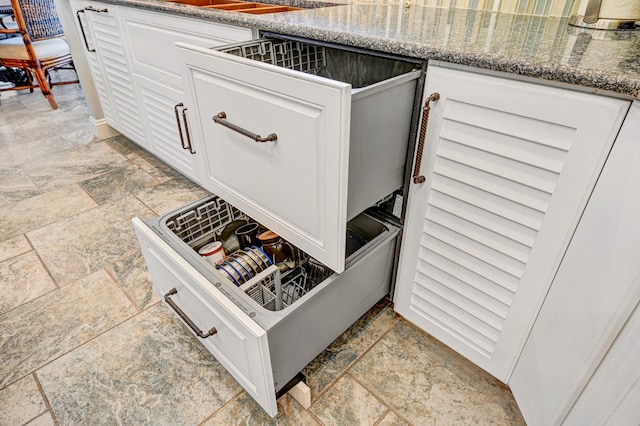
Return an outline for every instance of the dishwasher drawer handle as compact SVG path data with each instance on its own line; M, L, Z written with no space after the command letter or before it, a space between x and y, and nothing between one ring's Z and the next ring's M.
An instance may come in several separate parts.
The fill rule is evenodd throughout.
M430 102L440 100L440 94L436 92L429 96L426 100L425 106L423 108L423 114L418 143L416 155L416 159L413 174L413 182L417 184L425 183L426 177L420 174L421 165L423 154L427 130L427 127L430 109Z
M277 141L277 136L274 132L265 137L264 138L243 128L232 123L226 120L227 117L225 111L219 113L212 118L214 122L230 129L247 137L252 139L257 142L273 142Z
M206 334L201 330L197 326L176 304L170 297L170 296L178 294L176 288L172 288L169 292L165 294L164 299L165 301L189 327L195 332L197 336L204 339L217 333L217 329L214 327L209 330Z

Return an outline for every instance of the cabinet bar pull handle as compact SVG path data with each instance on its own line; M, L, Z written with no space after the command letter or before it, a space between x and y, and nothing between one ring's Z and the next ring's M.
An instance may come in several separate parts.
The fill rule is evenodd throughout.
M188 109L188 108L184 107L182 111L182 114L185 131L187 144L187 148L191 154L195 154L196 153L192 146L188 124L187 116L186 113Z
M80 27L81 33L82 34L86 49L89 52L95 52L96 50L89 47L88 41L86 35L83 23L82 22L80 17L80 13L85 13L85 9L81 9L76 11L76 14L78 22Z
M209 330L206 334L201 330L197 326L175 303L174 301L170 299L170 296L177 294L176 288L172 288L169 292L165 294L164 299L165 301L177 314L199 337L204 339L217 333L217 329L214 327Z
M183 103L179 103L174 106L174 111L178 129L179 134L182 148L184 149L188 149L188 146L186 145L185 144L183 136L182 127L180 123L180 118L178 110L179 107L184 107Z
M420 175L420 171L423 154L428 122L431 101L436 101L440 99L439 93L435 92L429 96L426 100L425 106L423 108L423 113L418 145L417 148L416 159L413 174L413 182L416 184L424 183L426 179L424 175Z
M212 118L215 123L220 124L257 142L273 142L277 141L277 136L274 132L265 137L264 138L256 134L242 128L226 120L226 114L224 111L219 113Z
M598 21L601 7L601 0L588 0L585 11L585 15L583 18L583 22L590 24L596 23Z
M84 10L89 11L95 12L98 13L108 13L108 9L104 8L100 9L97 9L91 6L88 6L84 8Z

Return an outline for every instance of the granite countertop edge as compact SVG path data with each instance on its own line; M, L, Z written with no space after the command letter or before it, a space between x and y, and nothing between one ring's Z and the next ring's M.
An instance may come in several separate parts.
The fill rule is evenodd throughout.
M264 15L254 15L207 9L155 0L100 0L104 3L125 6L227 24L253 28L260 30L306 38L426 60L436 60L461 65L578 86L594 93L604 93L625 98L640 99L640 76L611 70L599 70L553 63L547 63L520 58L439 46L433 42L410 42L371 35L342 31L313 24L313 18L303 25L281 21L275 21ZM306 2L310 0L287 0L287 4L296 5L296 2ZM325 3L335 6L337 2L328 3L323 0L315 0L315 3ZM264 2L278 2L273 0L260 0Z

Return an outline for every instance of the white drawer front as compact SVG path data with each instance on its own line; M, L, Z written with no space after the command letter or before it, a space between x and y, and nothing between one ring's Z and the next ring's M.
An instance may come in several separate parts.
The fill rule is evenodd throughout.
M210 48L240 41L252 39L254 30L211 22L206 22L185 18L129 8L121 8L121 18L130 43L131 62L135 72L147 75L151 73L165 83L170 84L173 80L179 89L180 67L176 57L174 43L179 41Z
M266 226L273 229L292 243L338 272L344 271L344 239L346 224L351 98L350 85L214 51L177 43L179 60L185 64L183 78L186 83L186 103L197 107L199 126L192 122L197 154L204 163L201 184ZM275 132L278 141L261 143L213 121L213 116L225 112L227 121L263 137Z
M134 218L133 223L155 290L162 299L175 287L176 293L170 297L173 302L204 334L215 327L217 333L205 338L198 338L201 342L261 406L270 416L275 416L277 412L269 349L266 332L230 301L139 219Z

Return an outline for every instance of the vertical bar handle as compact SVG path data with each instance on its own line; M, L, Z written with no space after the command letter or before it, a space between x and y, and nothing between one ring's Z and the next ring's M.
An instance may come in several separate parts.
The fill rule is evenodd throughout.
M184 140L182 128L180 120L180 116L178 110L178 108L183 108L184 104L182 102L177 104L174 107L174 111L177 125L178 131L180 137L181 145L183 149L188 149L188 146L186 145Z
M88 42L85 31L84 26L80 17L80 13L85 13L85 9L81 9L76 11L76 14L77 18L83 38L85 45L87 51L92 53L96 51L95 49L90 48Z
M175 287L165 294L164 299L165 301L176 313L192 330L199 337L204 339L213 335L217 333L217 329L213 327L205 333L182 311L170 297L170 296L178 294Z
M182 114L185 131L186 136L187 146L188 149L191 154L195 154L196 153L192 146L189 129L188 124L187 116L186 113L188 109L188 108L184 107L182 111Z
M181 102L174 106L174 112L178 129L179 134L182 148L189 151L192 155L196 153L192 146L190 136L186 112L189 109L183 106L185 105ZM181 113L186 137L186 142L183 136L183 132L181 123L180 118L180 112L177 110L182 109Z
M588 0L586 7L585 12L583 19L584 23L593 24L597 22L599 18L601 6L601 0Z
M413 182L416 184L420 184L425 182L426 178L420 174L421 165L424 149L425 142L431 101L436 101L440 99L439 93L435 92L429 96L426 100L425 106L423 108L423 113L417 150L413 174Z

